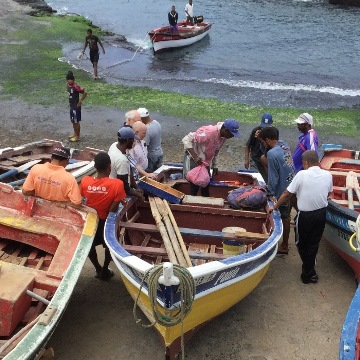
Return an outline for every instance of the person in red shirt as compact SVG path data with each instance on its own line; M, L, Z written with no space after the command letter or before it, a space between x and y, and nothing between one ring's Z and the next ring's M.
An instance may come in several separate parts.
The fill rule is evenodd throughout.
M97 177L86 176L82 179L80 187L81 193L86 199L86 205L93 208L97 211L99 218L99 223L89 255L89 258L96 270L96 277L102 280L108 280L115 274L112 270L108 268L111 260L110 252L105 243L103 234L104 230L105 222L109 212L116 212L121 201L125 205L126 203L125 198L126 196L123 182L118 179L110 179L109 177L111 169L111 161L109 155L106 153L101 152L96 155L94 159L95 167L97 171ZM96 246L101 244L105 249L105 258L103 267L99 263L96 250Z

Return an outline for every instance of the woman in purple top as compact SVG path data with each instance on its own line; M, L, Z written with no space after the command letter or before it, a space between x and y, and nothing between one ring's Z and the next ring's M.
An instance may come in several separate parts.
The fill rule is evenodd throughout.
M315 150L318 154L318 137L316 131L312 129L313 123L313 117L307 113L302 113L295 121L297 124L298 130L302 133L300 134L298 144L294 151L292 156L295 168L296 173L303 169L302 160L302 154L307 150Z

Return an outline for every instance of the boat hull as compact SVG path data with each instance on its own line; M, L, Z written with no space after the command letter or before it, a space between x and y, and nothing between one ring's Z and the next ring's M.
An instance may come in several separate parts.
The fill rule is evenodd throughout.
M14 323L9 325L6 334L3 327L1 336L2 344L0 357L9 360L27 360L34 359L39 355L58 324L67 306L88 254L96 231L98 219L96 212L88 207L78 208L33 197L25 197L7 184L0 183L0 249L0 283L2 280L1 304L8 303L8 307L0 307L0 317L6 322L9 317L9 307L12 312L12 319L19 319ZM44 299L38 302L33 299L28 304L26 290L30 290ZM14 276L18 280L14 283L8 280ZM28 278L34 279L30 282L24 282ZM44 304L44 300L49 302Z
M179 24L178 31L176 32L170 32L170 28L168 26L163 28L153 30L149 32L150 41L151 41L154 53L158 53L165 50L169 50L177 48L185 47L193 44L201 40L209 34L211 27L211 23L202 23L192 26L187 26L184 22Z

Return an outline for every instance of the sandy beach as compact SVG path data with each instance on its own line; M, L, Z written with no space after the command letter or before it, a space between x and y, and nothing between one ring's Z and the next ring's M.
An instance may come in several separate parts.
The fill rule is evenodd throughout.
M340 334L344 318L355 290L355 282L353 273L336 253L323 241L320 246L317 268L320 279L318 284L303 285L300 279L301 263L294 244L293 230L291 233L289 255L277 256L272 263L269 271L258 287L240 303L199 331L185 348L187 359L194 359L309 360L337 360ZM158 337L153 329L146 329L136 324L133 315L133 303L118 274L107 283L94 278L94 271L91 264L87 261L65 314L48 345L54 348L56 360L120 359L135 360L146 359L155 360L163 358L163 350ZM69 145L67 138L71 131L71 125L68 116L66 95L64 91L64 106L47 106L27 103L18 99L7 99L0 86L0 147L10 147L45 138L60 140ZM116 141L116 134L124 119L124 114L128 109L89 106L84 104L81 137L78 147L90 146L107 150L111 143ZM150 112L151 117L162 123L164 162L180 162L182 157L181 139L186 133L200 127L203 123ZM0 5L0 28L2 32L0 43L6 43L6 32L16 30L16 21L31 21L27 13L30 9L9 0L1 0ZM243 165L244 144L253 126L241 125L241 137L239 141L232 140L221 150L221 169L236 170ZM358 138L339 136L322 136L322 142L342 143L345 147L358 145ZM298 132L295 128L280 128L281 137L293 147L297 140ZM238 120L241 124L241 113Z

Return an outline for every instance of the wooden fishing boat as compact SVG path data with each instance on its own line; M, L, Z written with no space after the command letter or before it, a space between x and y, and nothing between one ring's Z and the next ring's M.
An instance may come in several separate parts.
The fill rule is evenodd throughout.
M327 209L327 217L324 236L329 243L354 271L357 281L360 279L360 195L359 187L360 171L360 151L344 149L339 145L323 145L324 149L324 154L321 160L321 167L332 172L334 189L333 194ZM343 325L339 349L339 360L360 360L360 288L358 287L348 311L346 318Z
M360 169L360 162L359 151L350 150L341 148L337 149L329 145L324 145L324 155L321 160L321 167L331 172L333 177L333 183L334 191L327 210L327 220L324 235L325 238L330 244L349 265L354 271L357 279L360 279L360 254L352 250L349 244L349 240L356 230L356 221L359 215L360 211L359 195L360 191L346 184L349 183L349 172L351 171L355 173L357 177L357 186L359 189Z
M0 149L0 181L7 183L15 187L19 187L23 184L31 166L37 163L42 163L50 161L52 151L57 147L64 145L61 142L53 140L44 139L12 148L11 147ZM74 175L78 182L85 176L95 173L93 159L97 153L102 150L87 147L82 150L74 149L70 149L71 154L71 158L66 168L70 172Z
M178 23L178 31L171 31L169 26L167 26L155 29L148 32L153 49L154 53L157 53L165 50L169 50L173 49L187 46L199 41L209 34L212 25L208 22L203 22L197 23L192 26L186 25L186 21L181 21L183 22Z
M60 320L69 300L87 257L96 231L98 218L95 211L87 207L75 207L62 203L52 202L33 197L25 197L8 184L0 183L0 344L0 359L12 360L38 359L45 345Z
M268 214L268 205L256 211L233 210L229 207L223 197L215 198L191 197L176 189L177 185L186 190L183 180L174 180L170 183L156 185L173 204L156 197L150 197L148 202L141 203L132 199L116 214L110 214L105 225L105 239L120 274L129 293L152 324L157 319L154 326L165 346L165 359L175 359L181 348L182 338L185 343L196 330L237 303L250 293L260 282L268 270L271 261L277 253L277 245L282 233L282 225L279 213ZM181 301L181 288L191 281L193 285L191 299ZM142 286L143 277L148 271L164 273L165 277L159 279L161 285L146 275ZM224 187L215 185L211 191L222 193ZM148 186L154 186L154 182L149 179L141 179ZM177 318L184 316L183 311L186 307L187 315L182 322ZM165 319L176 317L178 322L169 321L172 327ZM178 272L172 276L172 265ZM179 272L183 276L186 271L185 279L179 279Z

